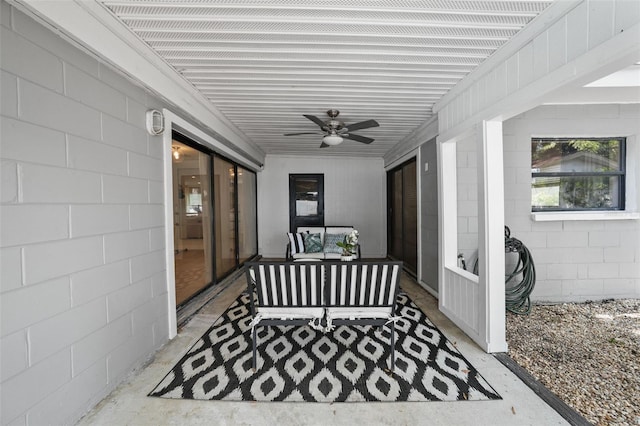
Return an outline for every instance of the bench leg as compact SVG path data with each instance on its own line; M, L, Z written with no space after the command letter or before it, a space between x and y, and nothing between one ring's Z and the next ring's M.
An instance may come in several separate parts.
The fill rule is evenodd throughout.
M252 334L252 350L253 354L252 359L252 366L254 373L256 370L256 355L257 349L256 351L257 343L256 344L257 337L257 325L253 327Z
M395 327L393 321L391 324L391 361L390 370L394 372L395 362Z

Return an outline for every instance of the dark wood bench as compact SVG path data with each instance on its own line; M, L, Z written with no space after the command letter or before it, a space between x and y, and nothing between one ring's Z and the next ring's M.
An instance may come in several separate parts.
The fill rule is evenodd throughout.
M332 261L316 262L264 261L246 263L246 270L252 315L253 367L256 367L257 327L275 325L308 325L326 332L340 325L367 325L382 326L390 324L391 332L391 353L390 368L393 369L395 362L395 309L402 263L398 261L360 261L348 262Z

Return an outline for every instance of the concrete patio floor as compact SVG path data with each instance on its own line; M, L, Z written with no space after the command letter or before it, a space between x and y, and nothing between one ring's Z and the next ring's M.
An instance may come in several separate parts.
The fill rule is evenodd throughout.
M437 309L437 300L422 288L411 278L403 274L401 286L432 321L474 366L504 399L495 401L368 403L332 403L228 402L222 401L180 400L146 397L149 393L202 334L207 330L246 287L244 274L235 280L179 330L178 335L157 352L152 362L132 375L79 421L78 425L276 425L352 425L358 423L364 425L551 425L568 424L557 412L543 401L528 387L496 359L483 351Z

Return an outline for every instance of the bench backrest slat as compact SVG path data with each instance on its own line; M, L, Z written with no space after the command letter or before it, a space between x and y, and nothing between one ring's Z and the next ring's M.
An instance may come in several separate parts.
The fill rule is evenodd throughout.
M318 307L323 306L322 302L324 265L317 263L291 262L247 262L247 280L255 279L255 289L260 307Z
M402 262L396 261L364 261L351 263L341 262L325 262L327 273L325 288L325 306L330 307L348 306L353 307L390 307L395 305Z
M289 262L285 261L267 262L247 262L247 280L255 280L255 289L260 307L347 307L394 307L397 294L402 265L400 261L316 262Z

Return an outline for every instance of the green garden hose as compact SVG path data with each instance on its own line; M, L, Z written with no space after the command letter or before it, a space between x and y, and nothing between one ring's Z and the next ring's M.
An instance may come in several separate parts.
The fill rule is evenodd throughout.
M530 252L526 246L519 240L510 236L510 229L505 225L505 253L518 253L518 260L513 270L510 274L505 274L505 295L506 309L511 312L521 315L526 315L530 313L531 309L530 295L534 288L536 279L535 265ZM522 277L518 282L517 278L520 276Z

